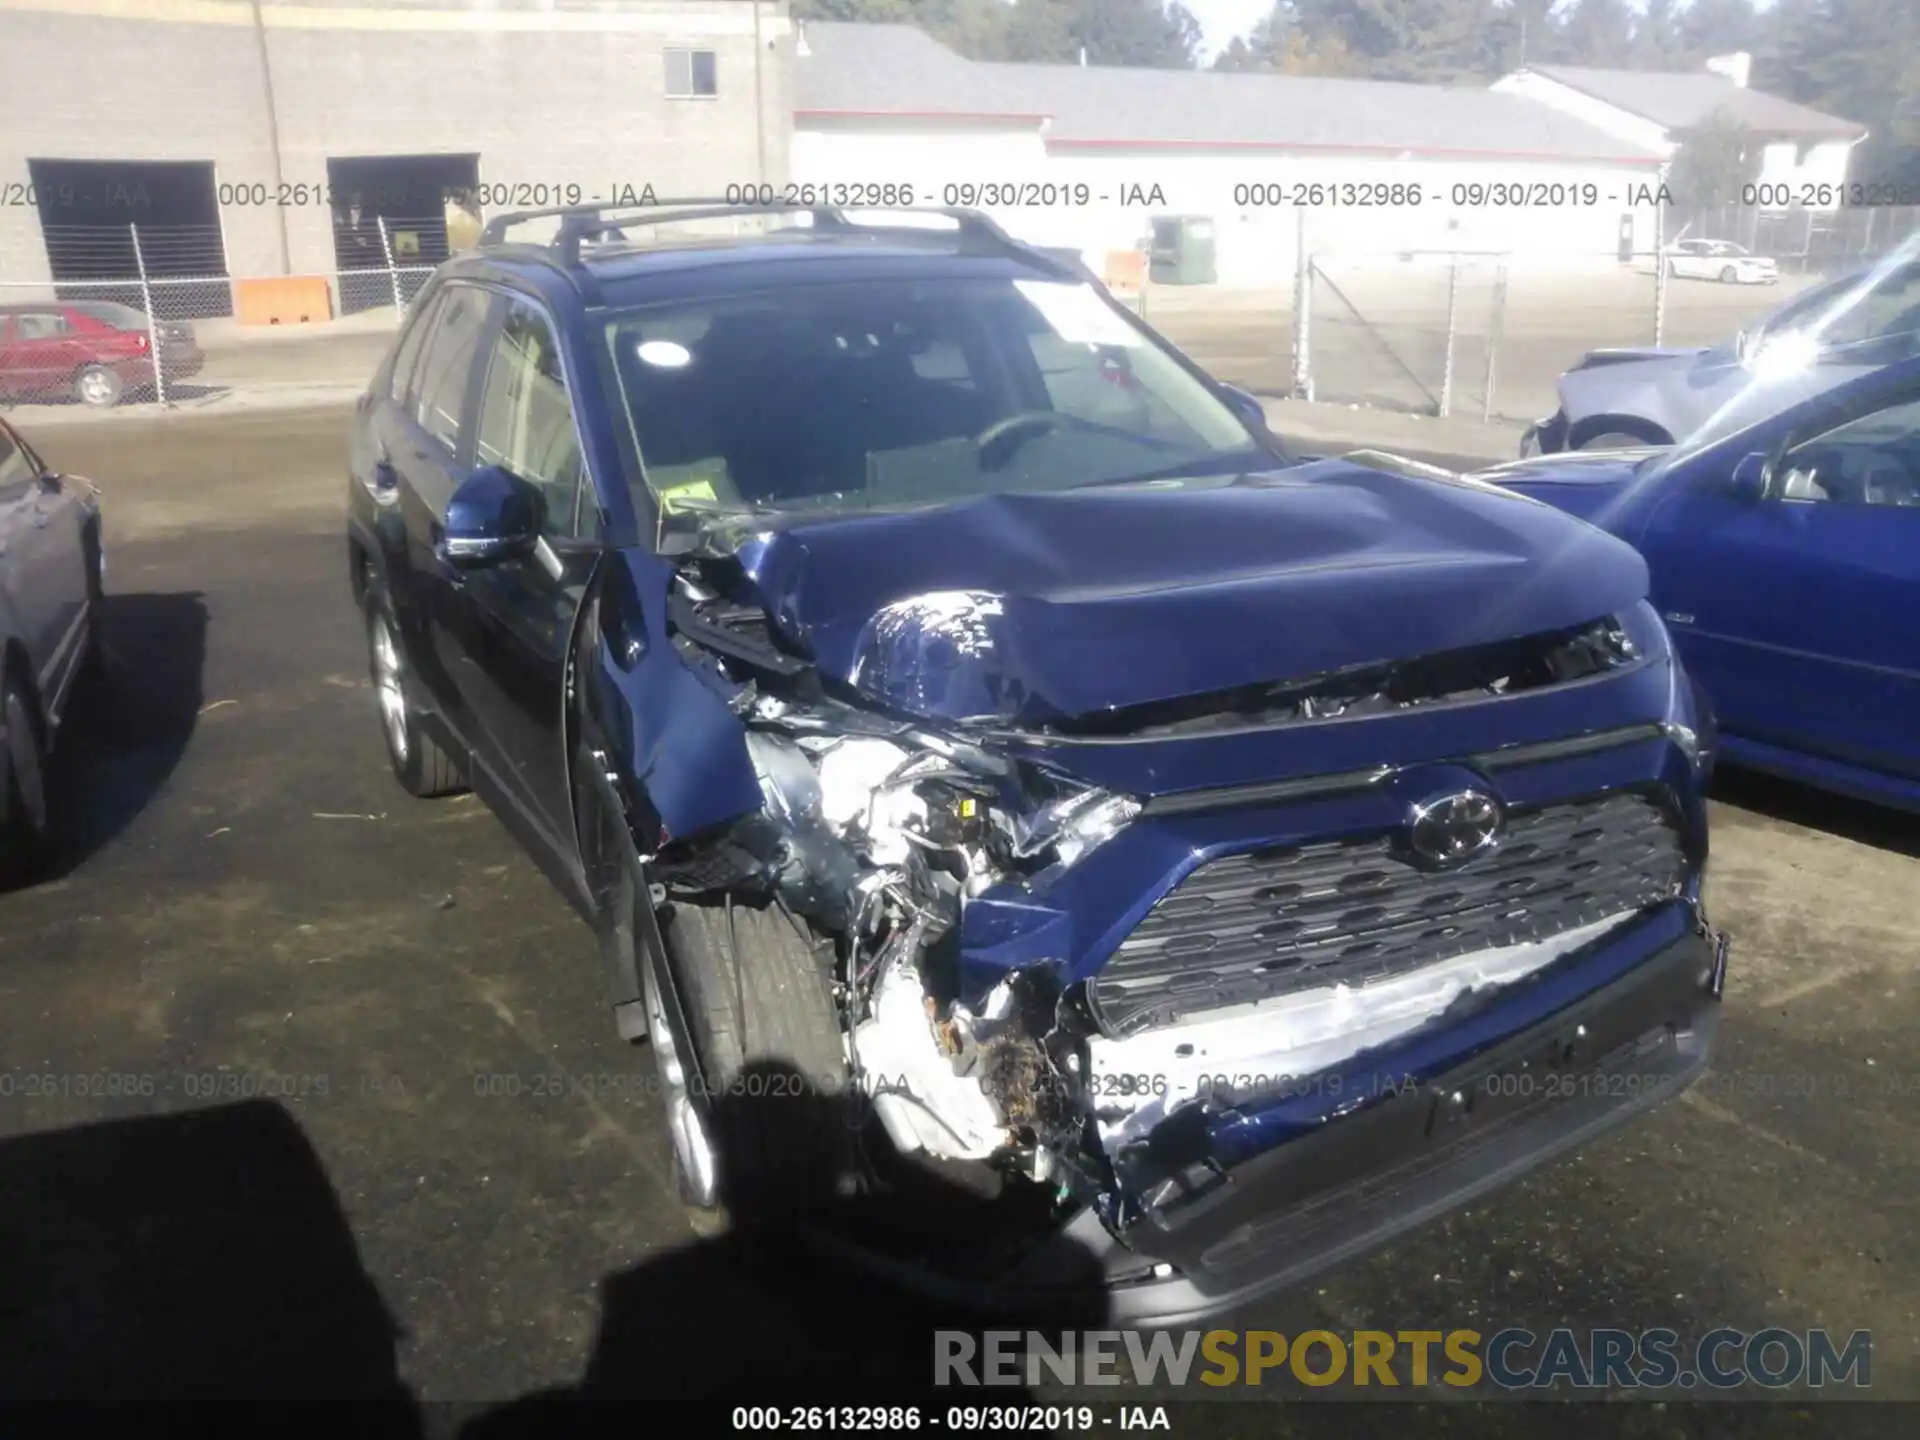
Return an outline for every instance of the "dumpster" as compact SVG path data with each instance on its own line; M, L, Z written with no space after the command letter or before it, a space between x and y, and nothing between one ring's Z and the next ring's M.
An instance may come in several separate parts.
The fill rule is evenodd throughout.
M1186 285L1215 283L1217 279L1215 233L1212 218L1207 216L1164 216L1153 219L1150 278L1154 284Z

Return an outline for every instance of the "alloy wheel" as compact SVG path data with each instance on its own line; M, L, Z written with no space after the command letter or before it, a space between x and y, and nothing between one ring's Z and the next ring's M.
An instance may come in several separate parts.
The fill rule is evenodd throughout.
M396 757L404 764L409 755L408 705L405 688L405 677L398 644L391 621L383 614L376 614L370 627L377 696L388 741Z
M642 977L649 1042L655 1057L666 1106L670 1134L678 1168L683 1200L689 1205L709 1210L718 1204L718 1165L711 1136L692 1094L687 1071L665 1013L664 1005L653 964L643 958Z

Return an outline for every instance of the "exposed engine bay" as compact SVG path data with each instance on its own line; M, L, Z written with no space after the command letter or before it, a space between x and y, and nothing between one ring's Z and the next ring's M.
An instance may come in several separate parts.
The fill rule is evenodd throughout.
M994 1184L1032 1187L1061 1207L1091 1205L1111 1219L1151 1206L1151 1171L1129 1161L1176 1112L1239 1102L1264 1085L1299 1082L1431 1021L1471 990L1510 984L1622 924L1632 912L1605 913L1550 937L1475 951L1362 987L1335 982L1119 1035L1104 1026L1086 990L1042 964L1015 971L971 1007L957 993L956 954L965 907L993 886L1040 887L1120 833L1141 814L1140 800L1099 790L956 733L882 715L824 687L807 666L770 638L763 609L730 599L726 561L685 561L671 603L680 658L721 693L742 726L764 804L718 833L666 843L652 860L652 876L668 895L769 894L831 942L850 1080L898 1152L991 1172ZM1270 725L1350 710L1364 714L1583 678L1634 658L1634 647L1613 621L1412 666L1378 666L1197 701L1132 717L1142 734L1262 716ZM929 594L883 621L959 648L977 642L983 596Z

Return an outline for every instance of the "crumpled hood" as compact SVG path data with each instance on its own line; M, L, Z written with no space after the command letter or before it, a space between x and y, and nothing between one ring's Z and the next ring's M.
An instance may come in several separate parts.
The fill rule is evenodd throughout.
M783 638L872 703L929 718L1031 724L1573 626L1625 608L1647 593L1646 567L1630 548L1542 504L1465 477L1410 478L1337 460L1260 474L1046 493L997 494L926 510L799 521L755 535L737 550L747 580Z

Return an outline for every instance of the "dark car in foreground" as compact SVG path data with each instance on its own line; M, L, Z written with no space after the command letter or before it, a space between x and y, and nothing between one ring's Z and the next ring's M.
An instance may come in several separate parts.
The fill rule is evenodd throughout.
M614 1018L658 1060L685 1201L707 1223L797 1152L818 1162L783 1175L818 1244L962 1301L1022 1307L1078 1287L1128 1324L1200 1316L1314 1272L1481 1193L1684 1087L1707 1062L1726 957L1699 899L1707 848L1702 721L1631 548L1538 502L1425 467L1296 459L1268 430L1254 397L1219 385L1070 266L964 211L858 222L830 210L756 236L739 208L620 215L575 212L496 219L481 247L438 270L360 405L352 439L348 557L393 771L415 795L477 789L597 929ZM508 242L536 218L559 229L548 246ZM801 1080L843 1113L792 1102ZM687 229L717 213L724 236L697 242Z
M31 879L48 854L55 829L46 766L82 674L99 653L97 638L104 566L99 496L89 481L53 472L17 432L0 420L0 890Z
M152 327L143 311L117 302L95 300L0 305L0 399L31 400L70 398L92 407L112 408L130 391L150 391L155 384L154 347L158 344L161 376L165 381L184 380L200 372L205 362L193 326L187 322L162 322Z
M1909 360L1802 401L1753 425L1722 421L1677 450L1540 458L1491 470L1481 476L1584 517L1637 546L1650 568L1653 597L1688 668L1712 702L1726 758L1826 788L1920 810L1920 547L1920 361Z

